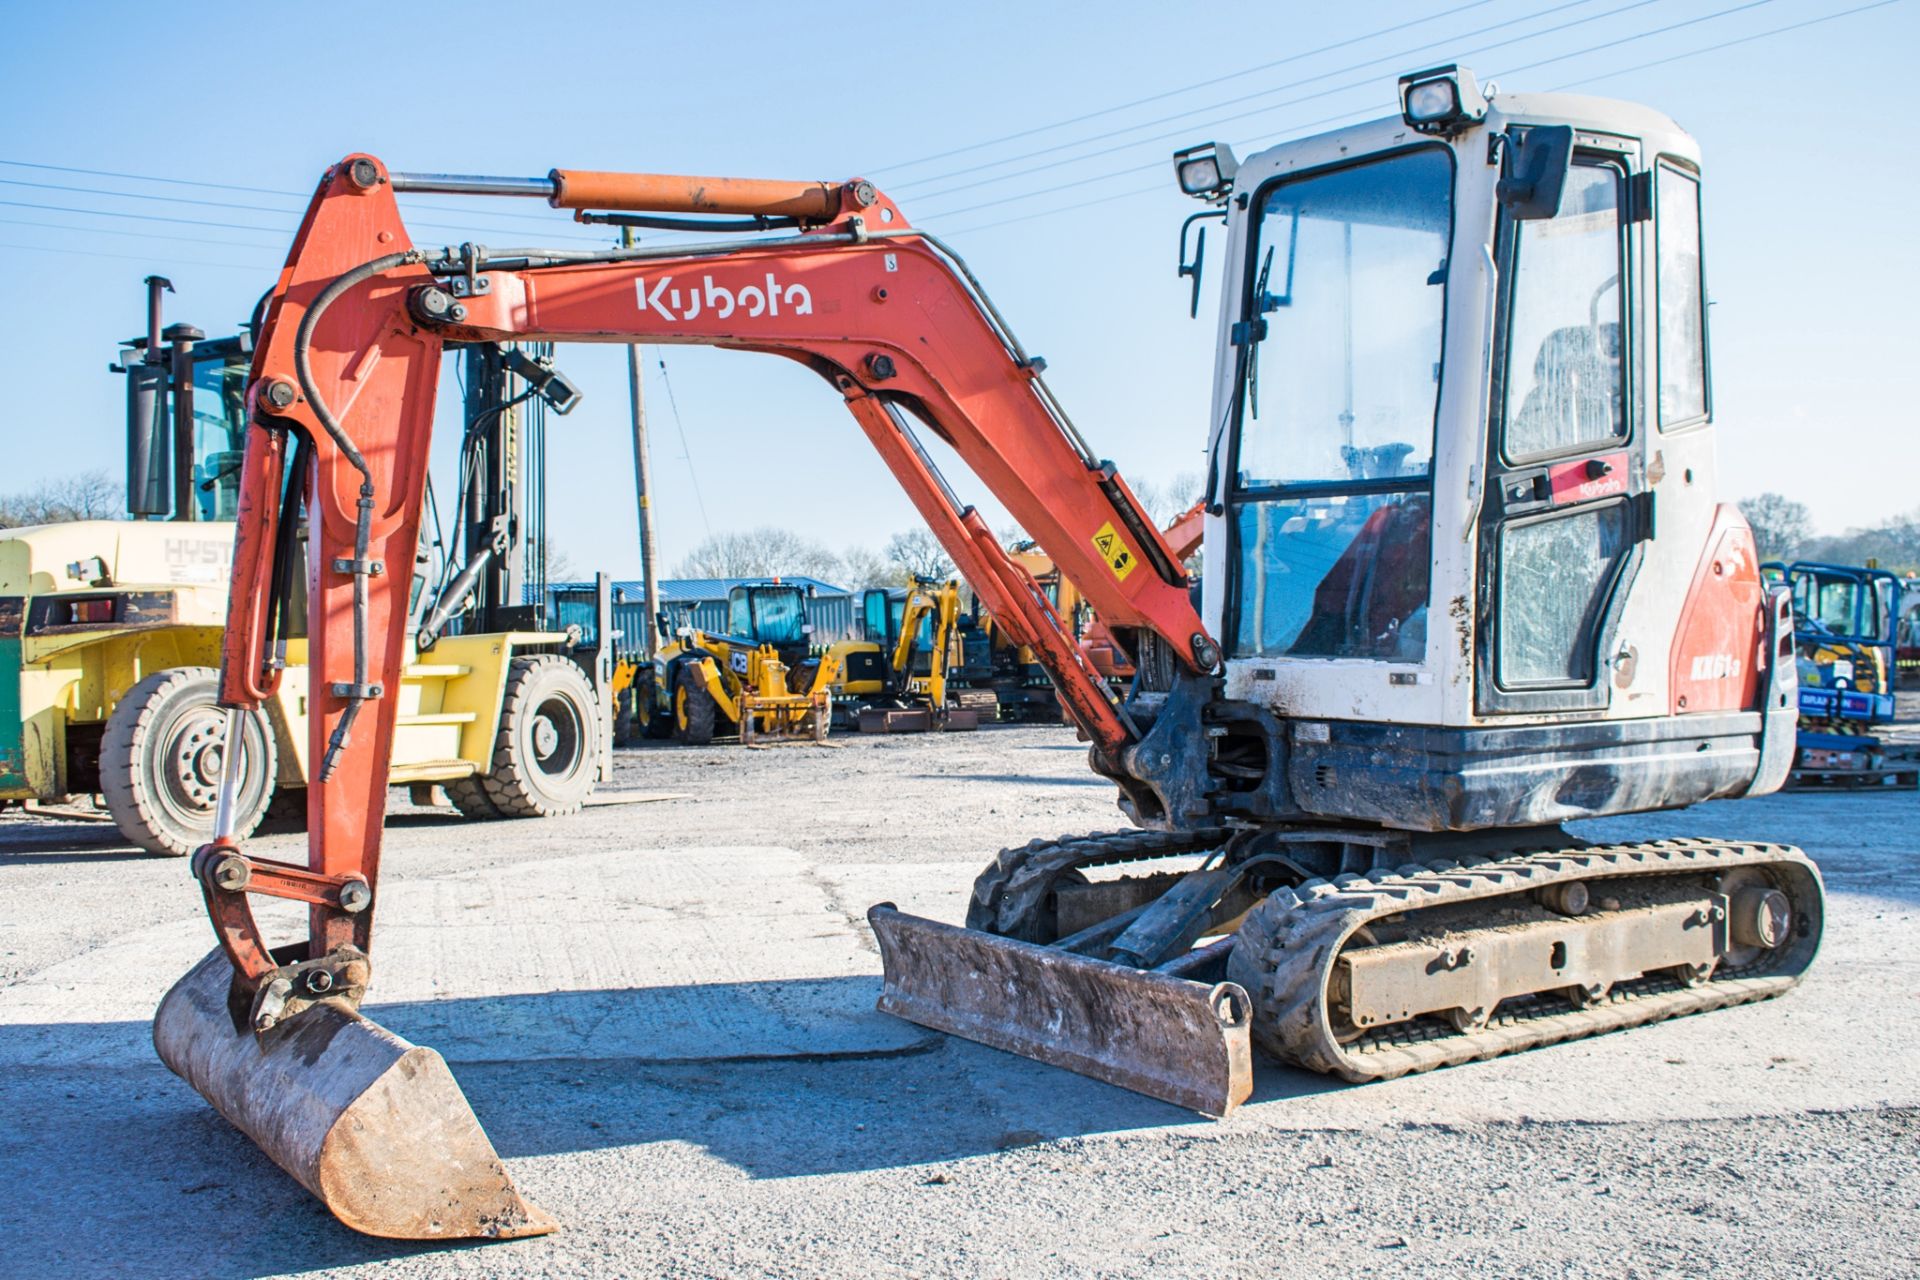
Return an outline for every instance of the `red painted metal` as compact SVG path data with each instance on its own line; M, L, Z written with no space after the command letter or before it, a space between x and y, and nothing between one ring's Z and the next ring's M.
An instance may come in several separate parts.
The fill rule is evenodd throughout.
M1549 484L1553 503L1558 507L1627 493L1628 487L1628 452L1623 451L1562 463L1549 468Z
M836 219L806 237L690 256L487 272L487 289L464 297L460 323L428 326L409 315L408 292L432 279L418 262L399 265L346 290L317 321L310 352L312 384L371 469L375 507L369 556L389 570L368 580L368 679L390 689L364 706L334 776L309 788L309 877L261 875L257 891L309 901L311 955L348 943L369 950L373 909L348 914L316 886L356 876L376 885L408 581L416 541L443 342L527 340L689 343L776 354L804 363L830 381L917 508L1010 637L1033 647L1096 747L1116 766L1132 736L1101 681L1030 577L1011 561L977 511L956 501L902 427L909 414L949 445L1074 583L1105 622L1127 637L1151 630L1192 670L1196 642L1210 647L1176 557L1149 524L1109 496L1103 481L1133 500L1111 471L1090 466L954 266L929 242L911 233L867 239L866 230L907 231L906 221L885 196L852 183L836 192ZM263 428L250 433L242 470L240 522L224 652L223 703L255 707L276 682L267 645L272 548L282 512L279 494L290 426L308 442L316 459L306 499L317 517L309 547L310 760L319 761L347 703L332 686L353 680L353 578L334 563L352 557L361 477L302 394L280 408L268 388L298 388L294 336L309 308L336 279L409 245L383 166L357 155L330 170L309 209L269 305L253 365L252 405ZM651 178L610 186L637 200ZM768 193L743 187L745 202Z
M1764 652L1767 622L1755 543L1746 521L1732 504L1720 504L1683 606L1670 655L1669 678L1670 709L1673 714L1749 709L1759 706L1761 673L1768 668L1769 656Z

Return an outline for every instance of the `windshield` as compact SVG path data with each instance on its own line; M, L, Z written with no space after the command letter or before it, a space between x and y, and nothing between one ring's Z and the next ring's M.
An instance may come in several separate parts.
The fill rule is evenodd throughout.
M236 515L240 463L245 439L245 394L249 369L248 357L238 354L197 361L193 364L194 492L202 520L232 520Z
M1245 373L1236 468L1234 652L1241 656L1342 657L1413 661L1424 655L1430 575L1431 459L1441 368L1451 213L1452 162L1445 148L1425 147L1281 183L1263 198L1247 314L1256 337Z
M737 587L729 594L729 630L731 634L757 642L780 645L799 643L805 639L805 612L803 596L796 587Z
M1803 628L1835 637L1872 643L1883 642L1891 629L1890 591L1877 581L1871 584L1849 575L1802 570L1794 574L1795 609Z
M1430 466L1440 364L1451 205L1451 162L1444 148L1424 148L1277 185L1263 202L1249 318L1265 320L1266 333L1251 355L1238 460L1240 487L1425 475Z

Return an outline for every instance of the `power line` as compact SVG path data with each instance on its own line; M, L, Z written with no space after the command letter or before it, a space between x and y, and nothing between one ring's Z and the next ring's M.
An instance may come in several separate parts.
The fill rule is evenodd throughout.
M1532 69L1660 35L1776 2L1773 0L1748 0L1741 4L1663 27L1542 59L1507 72ZM1209 128L1371 85L1371 77L1269 106L1227 116L1209 123ZM1155 170L1164 162L1155 161L1023 193L1023 198L1073 189L1095 182ZM1187 135L1190 131L1185 129L1102 150L1066 162L1071 164L1092 157ZM957 187L939 194L955 194L1045 170L1052 166L1041 167ZM1654 0L1636 0L1617 9L1553 29L1559 30L1645 6ZM933 214L931 218L952 217L986 208L1000 207L1004 201L992 201L960 209L952 209ZM1533 37L1527 36L1496 42L1463 52L1462 57L1489 52ZM1316 121L1305 125L1289 126L1289 131L1325 122ZM1348 112L1329 119L1338 119L1358 113Z
M1876 0L1876 2L1750 35L1724 41L1707 47L1628 67L1620 68L1556 86L1551 92L1556 92L1588 84L1615 76L1662 66L1689 58L1734 47L1888 6L1899 0Z
M87 235L109 235L142 239L163 240L219 246L270 249L278 246L264 245L249 245L234 240L170 235L158 232L128 231L110 228L79 227L69 223L44 222L27 219L0 218L0 224L40 228Z
M119 212L68 206L50 205L0 199L0 206L82 214L88 216L109 217L141 221L204 226L259 232L272 232L273 228L250 224L233 224L202 219L169 217L162 215ZM75 230L87 230L77 226Z
M1894 4L1900 0L1876 0L1869 4L1722 41L1664 58L1604 72L1556 86L1547 92L1558 92L1617 76L1706 55L1761 40L1842 19ZM1165 191L1164 182L1049 209L1025 213L1009 218L945 232L948 236L959 236L1080 210L1093 206ZM1357 111L1321 119L1298 128L1308 128L1365 113Z
M0 165L100 177L104 177L259 194L283 195L303 199L309 198L312 192L305 192L224 184L194 179L181 179L114 171L39 163L10 159L0 159Z
M284 217L296 212L284 208L195 199L187 197L157 195L73 185L34 182L18 179L0 178L0 184L72 193L101 195L122 199L152 201L217 208L268 213Z
M311 201L313 192L231 185L209 182L197 179L185 179L118 171L55 165L11 159L0 159L0 165L39 170L206 189L228 190L246 193L279 195L305 202ZM551 223L552 219L533 215L498 212L489 216L534 222ZM408 199L431 199L434 193L421 193ZM124 194L137 198L158 198L137 196L133 193L106 192L105 194ZM14 181L0 178L0 182ZM253 206L226 206L239 208Z
M669 404L682 446L683 458L687 464L691 483L709 540L713 538L713 533L690 449L663 355L657 358L660 375L666 391Z
M100 258L107 258L152 263L153 255L116 254L97 250L69 249L11 243L0 243L0 249ZM167 258L167 262L180 264L234 269L257 273L263 269L257 264L242 264L203 260Z
M912 167L1084 122L1236 79L1255 74L1404 30L1428 22L1437 21L1486 4L1492 0L1475 0L1470 3L1315 49L1091 112L959 147L917 159L880 167L877 171L881 173Z
M1226 99L1085 137L899 185L904 189L938 182L1096 142L1281 93L1319 81L1387 63L1399 64L1439 45L1448 45L1495 31L1510 29L1516 21L1528 21L1589 4L1593 0L1567 0L1561 3L1528 14L1519 19L1511 19L1430 41L1392 54L1373 57L1338 68ZM1579 19L1540 31L1515 37L1508 44L1537 38L1610 17L1632 8L1643 7L1655 0L1635 0L1621 8ZM1084 159L1139 144L1134 142L1075 158ZM936 192L924 198L936 198L949 192Z
M135 200L265 213L296 220L304 210L135 192L62 184L34 182L20 179L0 178L0 185L6 185ZM491 210L480 216L479 222L507 219L540 223L552 228L555 218ZM126 179L193 186L204 185L186 180L95 170L84 170L79 172ZM410 226L434 230L472 232L488 229L476 223L442 223L422 220L410 222ZM599 244L603 238L553 230L552 238ZM62 167L33 165L22 161L0 160L0 164L67 171ZM421 206L441 214L453 213L452 209ZM243 229L271 231L277 228L252 227ZM269 192L293 196L297 193ZM79 212L97 212L93 210L75 210Z

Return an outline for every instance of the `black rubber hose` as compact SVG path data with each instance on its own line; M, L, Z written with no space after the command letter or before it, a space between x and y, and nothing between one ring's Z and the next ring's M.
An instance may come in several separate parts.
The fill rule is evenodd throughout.
M341 296L364 281L394 268L424 262L426 254L417 248L374 259L335 278L308 307L296 332L293 351L296 375L316 419L362 478L357 506L353 577L353 681L346 696L346 705L318 769L318 781L327 782L337 766L339 754L350 742L352 727L370 689L367 679L367 578L374 491L370 470L353 440L333 415L313 381L309 358L312 335L322 314Z

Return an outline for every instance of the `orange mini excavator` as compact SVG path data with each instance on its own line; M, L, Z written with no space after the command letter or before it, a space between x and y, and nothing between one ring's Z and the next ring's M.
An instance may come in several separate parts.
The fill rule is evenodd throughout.
M311 670L309 856L303 867L250 855L232 836L231 807L193 863L220 946L173 988L155 1016L162 1058L353 1228L399 1237L525 1236L554 1225L518 1194L438 1054L403 1041L358 1012L371 975L385 788L440 354L448 341L701 343L792 358L831 386L997 621L1045 662L1135 830L1033 843L1003 852L976 882L965 928L874 907L887 1011L1217 1115L1249 1095L1253 1050L1349 1080L1377 1080L1779 994L1796 983L1818 949L1824 897L1814 865L1790 847L1703 839L1593 845L1562 823L1774 790L1792 762L1796 710L1792 618L1785 596L1764 591L1746 523L1715 496L1696 144L1657 111L1577 96L1482 95L1466 71L1446 66L1402 79L1398 115L1237 159L1212 143L1176 155L1179 185L1224 225L1228 259L1210 418L1202 594L1114 469L1089 446L961 258L867 182L786 183L557 170L539 179L400 174L361 154L326 170L272 295L255 352L221 695L236 714L272 693L281 644L305 616ZM416 247L394 201L404 191L535 197L582 216L710 237L604 249ZM1089 601L1136 673L1122 698L1092 669L1056 613L921 449L921 431L943 440ZM272 947L249 907L260 894L307 904L307 936ZM292 573L303 527L309 570Z

